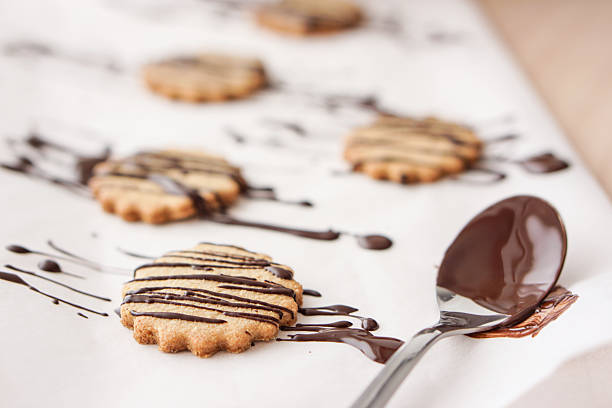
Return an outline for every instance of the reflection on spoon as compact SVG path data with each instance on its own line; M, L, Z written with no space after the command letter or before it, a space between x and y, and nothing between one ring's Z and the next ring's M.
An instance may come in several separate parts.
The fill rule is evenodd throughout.
M439 322L432 326L419 332L390 358L385 367L355 403L353 407L383 407L424 353L439 339L453 335L477 333L497 327L504 327L520 321L533 312L553 288L563 267L567 249L567 239L564 225L556 210L549 204L541 199L531 196L516 196L501 201L484 210L467 224L447 250L438 273L437 286L437 297L440 314Z

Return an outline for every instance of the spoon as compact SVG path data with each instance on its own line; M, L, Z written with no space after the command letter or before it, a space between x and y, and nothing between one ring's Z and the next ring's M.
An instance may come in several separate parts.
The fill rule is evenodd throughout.
M352 408L383 407L425 352L437 341L448 336L480 332L503 326L509 326L522 320L532 313L555 285L564 263L567 247L567 239L564 225L557 211L547 201L531 196L516 196L501 201L482 211L465 226L447 250L438 272L436 292L440 315L438 323L417 333L413 338L394 353L385 366L352 406Z

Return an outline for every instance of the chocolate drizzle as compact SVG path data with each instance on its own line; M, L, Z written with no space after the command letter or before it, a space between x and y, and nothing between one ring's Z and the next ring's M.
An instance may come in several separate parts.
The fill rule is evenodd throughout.
M334 329L323 330L316 333L311 333L290 335L288 339L284 339L278 338L277 341L284 341L307 342L311 341L344 343L352 346L358 349L365 355L373 361L384 364L393 354L398 349L405 343L397 338L375 336L366 330L350 328L332 328Z
M29 284L17 275L16 274L4 272L0 271L0 279L6 281L22 285L27 287L34 292L44 296L52 299L54 303L59 302L75 308L102 316L108 316L108 313L96 311L83 306L78 305L41 291L33 286ZM18 270L17 268L13 268L14 270ZM23 271L19 270L21 272L28 273ZM48 279L42 278L50 281L52 281ZM33 274L36 276L40 277L40 276Z
M96 155L85 155L68 147L44 138L36 132L30 132L26 138L22 140L10 140L10 146L21 146L38 153L38 157L44 161L46 151L54 151L66 155L71 159L72 163L70 170L74 174L73 179L67 179L50 173L39 167L33 158L21 155L16 156L16 162L11 164L7 163L0 163L0 167L5 169L38 178L66 188L72 191L84 195L90 195L87 191L87 183L92 176L93 169L95 165L106 160L110 157L111 151L107 145L102 152Z
M303 289L303 295L307 296L320 297L323 295L320 292L313 289Z
M364 330L370 331L374 331L379 328L379 324L373 318L358 316L351 313L358 311L356 308L345 305L330 305L328 306L306 308L300 308L299 313L306 316L328 316L332 315L337 316L347 316L359 319Z
M569 168L569 162L559 158L550 152L545 153L529 157L516 162L522 167L522 168L531 173L548 173L557 172Z
M58 255L51 253L36 250L32 250L19 245L12 244L5 247L5 249L11 252L24 255L30 254L39 255L59 260L75 263L96 271L113 274L125 275L126 269L104 265L77 255L66 250L58 246L50 240L48 240L47 245L63 255ZM42 265L47 266L51 269L55 267L52 264ZM81 276L63 272L67 274L82 278Z
M20 268L10 265L6 264L4 267L11 270L22 273L42 279L77 293L94 298L105 301L110 302L111 299L83 291L75 288L63 283L46 277L38 274L37 273Z
M62 273L66 275L82 279L84 279L83 276L64 271L57 262L50 259L41 260L38 264L38 268L44 271L52 273Z
M294 290L275 281L276 277L286 280L292 279L293 274L290 268L277 264L266 258L238 247L209 244L201 244L192 250L178 251L171 251L154 262L142 265L134 270L135 278L126 284L127 290L122 305L150 304L165 306L180 307L185 310L193 310L197 317L199 311L211 311L223 316L251 320L273 325L278 327L283 322L292 321L295 317L295 312L282 304L289 305L297 301L298 295ZM267 302L248 296L248 292L289 297L289 301L276 299L275 303ZM152 316L186 320L179 314ZM239 274L251 269L258 278ZM163 275L158 275L156 268L160 268ZM268 279L260 274L270 274ZM296 287L288 281L285 285ZM236 275L225 274L238 271ZM183 274L181 269L189 272ZM203 285L196 284L199 280ZM168 274L168 270L175 270Z

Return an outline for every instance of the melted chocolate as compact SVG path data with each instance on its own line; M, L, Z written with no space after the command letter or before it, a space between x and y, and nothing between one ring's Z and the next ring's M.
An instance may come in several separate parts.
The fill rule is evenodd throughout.
M38 268L44 271L52 273L62 273L66 275L82 279L85 277L79 275L64 271L57 262L50 259L46 259L42 260L38 263Z
M527 171L531 173L548 173L557 172L569 168L570 164L566 161L557 157L552 152L548 152L538 155L532 156L517 162L519 164Z
M300 200L296 201L286 200L280 199L277 195L274 189L270 187L255 187L248 185L245 194L247 198L274 201L285 204L295 205L307 207L312 207L315 205L311 202L306 200Z
M313 333L290 335L288 339L282 339L278 338L277 341L287 341L306 342L311 341L344 343L352 346L358 349L369 358L376 362L384 364L404 342L396 338L373 336L368 330L349 328L333 328Z
M77 312L77 315L86 319L88 319L88 316L87 316L80 312Z
M330 328L347 328L352 326L352 323L348 321L337 321L332 323L320 324L299 324L299 323L294 326L282 326L280 329L283 331L319 331L324 330Z
M111 299L93 294L74 288L68 285L63 283L46 277L27 270L10 265L4 265L5 268L9 269L42 279L52 283L56 285L61 286L74 292L87 296L101 300L109 302L111 301Z
M87 55L75 54L61 51L43 43L32 41L17 41L6 44L3 48L4 55L15 57L24 56L32 56L50 58L89 67L93 67L103 69L114 74L119 74L124 71L117 63L109 59L103 59Z
M321 297L322 295L321 293L315 290L311 289L303 289L303 295L306 296Z
M471 337L480 338L491 338L504 337L517 338L529 336L535 337L543 328L556 319L570 307L579 297L561 286L557 286L545 298L531 315L521 322L509 327L496 328L490 331L470 334Z
M463 296L490 310L510 316L505 323L510 324L523 319L534 310L555 284L564 262L566 250L566 241L564 227L556 211L546 202L538 198L530 196L515 196L499 202L486 209L466 225L446 252L438 274L437 285L459 295ZM473 255L471 251L478 251L477 256Z
M322 307L300 308L299 313L306 316L326 316L331 315L344 316L348 316L356 318L360 320L363 329L370 331L374 331L379 328L379 324L374 319L355 315L351 313L358 311L356 308L345 305L331 305Z
M41 291L27 283L17 275L15 274L0 271L0 280L2 280L22 285L27 287L34 292L52 299L54 303L59 302L75 308L102 316L108 316L108 314L103 312L99 312L67 301Z
M284 279L293 279L293 272L290 270L276 266L269 266L265 267L265 269L273 274L278 277Z
M152 260L157 258L155 257L149 256L136 253L117 247L117 251L125 255L135 258L141 259L145 259Z
M387 249L391 247L393 243L390 239L384 236L380 235L357 235L357 240L360 247L367 249L378 250L382 250Z
M218 319L214 319L203 317L184 314L179 313L163 312L143 312L129 311L134 317L145 316L166 319L171 319L205 323L214 324L220 324L227 323L227 320Z
M73 166L70 170L74 173L74 179L67 179L52 174L42 169L30 158L23 156L17 156L17 162L12 164L4 163L0 163L0 167L9 170L45 180L52 183L66 188L74 192L89 195L87 188L87 183L93 174L93 169L95 165L106 160L110 157L111 152L109 147L105 147L103 151L98 155L92 156L83 154L65 146L46 139L36 133L32 132L24 140L11 140L12 145L19 144L36 151L40 154L41 160L44 160L44 153L49 150L57 151L69 156L74 162Z

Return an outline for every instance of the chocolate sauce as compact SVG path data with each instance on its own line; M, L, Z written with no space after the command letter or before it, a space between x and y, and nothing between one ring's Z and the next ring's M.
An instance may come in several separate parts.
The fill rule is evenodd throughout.
M17 275L15 274L0 271L0 280L2 280L22 285L27 287L34 292L52 299L54 303L59 302L75 308L102 316L108 316L108 314L103 312L99 312L67 301L41 291L27 283Z
M266 122L272 125L287 129L294 133L298 136L303 137L307 137L307 132L305 128L300 124L296 122L280 120L276 119L265 119L265 123Z
M77 312L77 315L86 319L89 319L87 318L89 317L84 314L80 312Z
M277 341L285 341L306 342L311 341L344 343L352 346L358 349L369 358L376 362L384 364L393 354L396 350L404 344L403 341L395 338L374 336L368 330L349 328L333 328L313 333L290 335L288 339L277 338Z
M517 338L529 336L535 337L543 328L556 319L570 307L579 297L561 286L556 286L539 305L533 313L524 320L516 324L506 327L497 328L489 331L470 334L471 337L480 338L493 338L502 337Z
M299 323L294 326L284 326L280 327L281 331L318 331L324 330L330 328L347 328L352 326L352 323L348 321L336 321L336 322L321 324L299 324Z
M281 279L293 279L293 273L291 270L283 268L276 266L266 266L265 269Z
M315 205L313 203L307 200L296 200L298 201L286 200L280 199L277 195L275 191L272 187L256 187L248 185L245 192L245 197L252 199L258 199L265 200L274 201L285 204L295 205L307 207L312 207Z
M66 188L71 191L90 196L87 189L87 183L93 174L93 169L96 164L107 160L110 157L111 151L107 145L100 154L92 156L90 155L85 155L68 147L46 139L32 131L27 137L22 140L10 140L13 145L20 145L36 151L40 154L41 160L45 160L44 153L49 150L56 151L66 155L72 159L74 163L70 169L74 175L73 179L68 179L54 175L42 169L30 158L23 156L16 156L16 162L12 164L4 163L0 163L0 167L9 170L45 180L52 183Z
M331 305L327 306L306 308L300 308L299 313L306 316L327 316L331 315L338 316L347 316L359 319L361 322L362 328L369 331L374 331L379 328L379 324L374 319L355 315L351 313L358 311L356 308L345 305Z
M321 297L322 295L321 293L315 290L311 289L303 289L303 295L306 296Z
M197 316L178 313L164 312L142 312L130 311L131 315L137 317L142 316L146 316L165 319L169 319L182 320L186 321L207 323L214 324L220 324L227 323L227 320L218 319L214 319L203 317Z
M38 264L38 268L44 271L52 273L62 273L66 275L82 279L84 279L83 276L64 271L57 262L50 259L41 260Z
M123 254L134 258L151 260L156 259L156 257L139 254L134 252L123 249L124 248L116 247L117 251Z
M532 156L517 162L522 168L531 173L539 173L537 174L557 172L569 168L570 164L566 161L556 156L550 152L539 154L539 155Z
M213 213L206 218L211 221L224 224L251 227L285 233L311 239L331 241L339 238L343 233L331 230L323 231L318 231L308 230L286 227L270 224L243 220L235 218L223 213ZM379 250L386 249L392 246L392 240L381 235L358 235L345 233L355 236L359 245L364 249Z
M499 202L486 209L469 222L462 230L446 252L438 273L437 285L472 300L480 305L496 312L511 316L504 324L511 324L521 320L534 311L555 284L564 262L566 251L566 241L564 227L556 211L546 202L538 198L530 196L515 196ZM471 251L477 251L476 257Z
M46 277L38 274L34 272L30 271L7 264L3 266L8 269L9 269L42 279L80 294L101 300L109 302L111 301L111 299L93 294L74 288L68 285L63 283Z
M382 250L387 249L391 247L393 243L390 239L384 236L374 234L376 235L359 235L355 237L357 237L357 241L360 247L367 249L376 250Z
M87 55L75 54L61 51L41 42L31 41L18 41L10 42L3 47L3 55L14 57L27 56L32 56L50 58L89 67L99 68L107 71L113 74L119 74L123 72L123 68L119 66L116 62L109 59Z

